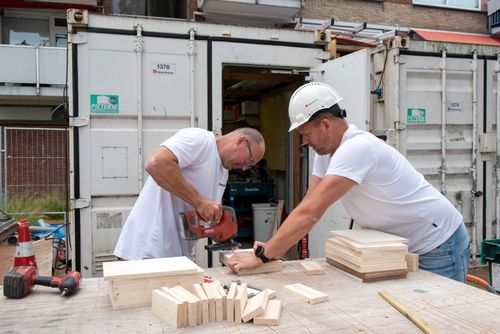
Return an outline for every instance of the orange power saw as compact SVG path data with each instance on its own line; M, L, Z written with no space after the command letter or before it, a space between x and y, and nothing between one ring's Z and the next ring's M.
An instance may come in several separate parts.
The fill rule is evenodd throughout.
M179 216L183 231L183 238L189 240L195 240L208 237L217 243L215 244L206 245L205 248L210 251L235 248L242 245L232 240L237 234L237 220L235 212L233 208L228 206L221 206L223 213L220 221L217 223L203 221L196 211L187 211L179 213Z

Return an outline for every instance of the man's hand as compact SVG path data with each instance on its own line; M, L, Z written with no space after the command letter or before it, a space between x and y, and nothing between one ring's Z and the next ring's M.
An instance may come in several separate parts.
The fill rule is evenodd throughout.
M243 269L251 269L256 268L262 265L262 261L258 258L257 258L253 252L241 252L235 254L230 258L226 264L233 272L238 273Z
M210 221L216 224L219 222L222 217L223 212L220 203L211 200L207 198L203 198L196 207L196 211L201 218L205 221Z

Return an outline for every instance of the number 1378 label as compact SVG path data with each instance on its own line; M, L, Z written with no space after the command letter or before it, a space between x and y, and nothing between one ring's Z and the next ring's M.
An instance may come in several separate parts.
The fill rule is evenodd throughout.
M176 64L170 63L153 63L151 64L152 70L152 74L160 74L175 75L176 73Z

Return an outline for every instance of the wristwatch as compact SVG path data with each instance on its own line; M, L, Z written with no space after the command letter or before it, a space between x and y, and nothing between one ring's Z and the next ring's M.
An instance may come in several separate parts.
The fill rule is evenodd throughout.
M270 261L270 259L265 256L264 253L265 250L263 246L259 246L255 249L255 253L254 251L256 257L260 258L263 263L266 263Z

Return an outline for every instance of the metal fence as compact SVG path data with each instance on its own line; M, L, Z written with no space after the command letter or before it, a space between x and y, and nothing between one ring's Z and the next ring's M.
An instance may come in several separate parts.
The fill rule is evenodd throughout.
M3 127L1 132L2 158L0 162L1 166L1 194L2 206L7 213L14 214L59 214L63 215L66 210L68 177L68 166L67 129L63 128L31 127Z

